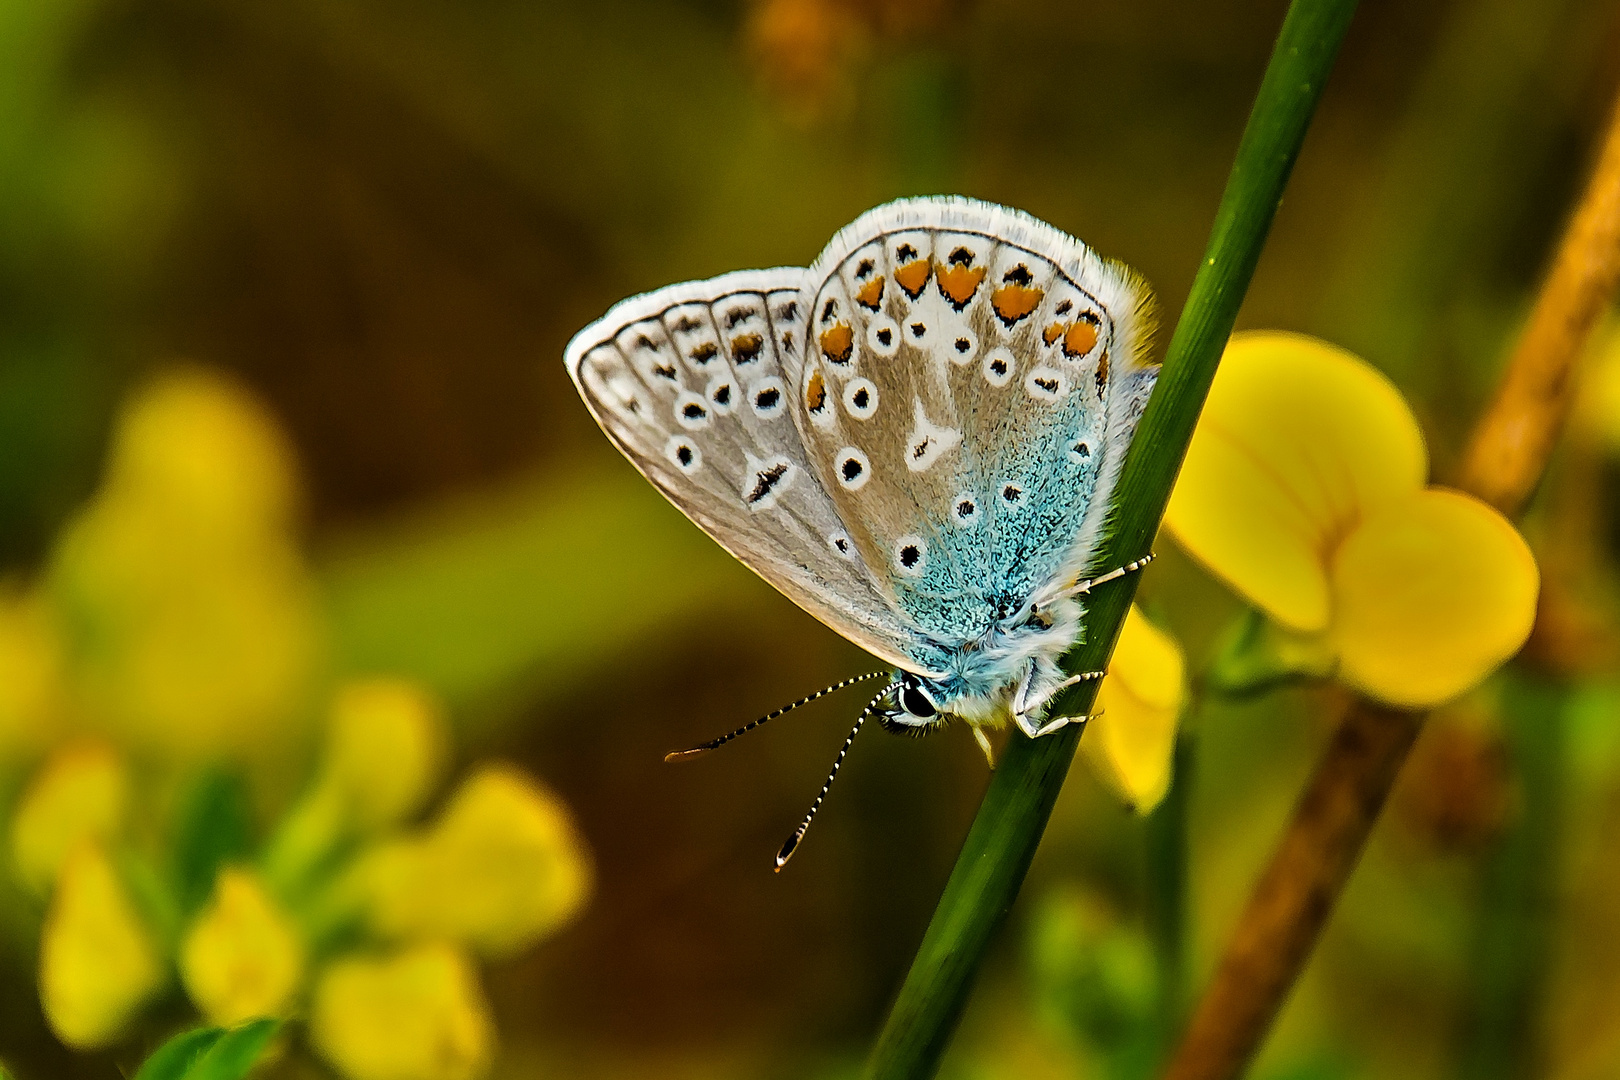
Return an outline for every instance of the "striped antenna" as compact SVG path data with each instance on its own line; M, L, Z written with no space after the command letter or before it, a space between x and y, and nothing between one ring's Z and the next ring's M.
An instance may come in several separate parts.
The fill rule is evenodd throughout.
M801 842L829 791L854 740L882 696L881 691L863 709L837 755L825 782L799 826L783 845L775 859L775 871L780 872Z
M853 677L830 686L780 708L731 732L703 744L684 750L671 752L665 755L665 762L681 760L715 749L758 727L799 707L860 682L889 675L889 671L883 670Z

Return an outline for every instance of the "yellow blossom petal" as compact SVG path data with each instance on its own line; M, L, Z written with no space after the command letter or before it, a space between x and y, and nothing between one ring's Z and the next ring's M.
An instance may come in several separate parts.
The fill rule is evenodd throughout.
M1332 637L1340 655L1340 676L1371 696L1403 707L1428 707L1445 701L1476 685L1524 644L1534 620L1539 572L1526 543L1510 523L1487 504L1459 492L1432 487L1374 512L1339 547L1332 569L1336 613Z
M145 385L120 414L113 441L106 486L163 506L170 517L206 531L256 533L289 528L298 497L291 445L249 390L225 373L195 366L167 372Z
M1102 782L1128 805L1145 814L1163 798L1170 782L1171 760L1179 718L1185 695L1184 658L1174 639L1146 619L1134 605L1128 613L1105 680L1099 691L1096 708L1100 715L1090 722L1080 744L1086 759Z
M213 898L187 933L180 952L180 973L189 997L212 1023L229 1028L252 1018L282 1016L303 975L304 947L295 927L253 872L229 867L220 872Z
M69 854L87 839L101 843L112 838L123 822L128 794L128 779L122 761L110 747L97 741L66 745L55 752L36 776L21 799L13 817L11 835L14 859L20 878L37 893L47 893Z
M492 1055L494 1036L492 1020L472 963L455 949L443 944L424 944L386 958L349 958L334 962L321 979L314 994L310 1023L311 1038L318 1050L350 1080L470 1080L486 1072Z
M49 605L38 592L23 592L6 583L0 583L0 757L44 744L60 715L63 695L61 642Z
M441 706L424 688L405 680L377 678L352 682L339 690L333 706L323 780L339 787L357 826L368 831L404 819L419 807L437 780L447 740Z
M64 866L42 931L40 961L40 997L50 1027L64 1043L77 1049L95 1049L114 1043L138 1008L163 985L163 968L151 935L139 917L116 870L100 846L88 842L75 850Z
M1420 489L1427 476L1427 459L1421 432L1400 393L1380 372L1346 351L1309 337L1278 332L1235 334L1228 346L1169 505L1165 522L1181 545L1232 588L1292 630L1312 633L1325 628L1332 613L1325 561L1330 550L1368 509Z
M293 475L289 454L267 416L246 392L221 376L191 371L159 380L133 398L117 426L106 483L65 532L53 558L51 588L75 634L75 675L85 711L126 744L175 756L212 756L258 749L267 735L284 735L314 660L317 622L313 583L298 548L291 512Z
M590 886L590 867L583 844L563 803L513 767L488 765L466 781L438 821L423 837L392 842L375 849L356 871L369 901L371 921L377 930L389 936L441 937L470 944L487 953L508 953L523 947L565 922L581 906Z
M1571 431L1613 452L1620 449L1620 323L1612 320L1593 336L1586 367L1581 376L1570 421Z

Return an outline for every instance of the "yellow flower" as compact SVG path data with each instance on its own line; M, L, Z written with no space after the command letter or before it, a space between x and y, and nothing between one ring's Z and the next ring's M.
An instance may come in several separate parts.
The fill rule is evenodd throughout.
M1171 760L1180 715L1185 699L1184 659L1176 640L1147 620L1133 604L1128 613L1096 702L1096 718L1089 722L1080 743L1086 759L1103 783L1129 806L1141 813L1150 812L1162 799L1170 784Z
M179 957L181 978L192 1001L215 1025L232 1026L257 1017L281 1016L303 977L304 949L297 931L254 873L230 867L219 873L214 896L185 937Z
M1426 486L1427 456L1419 426L1395 387L1371 366L1346 351L1301 335L1266 332L1235 335L1228 346L1167 512L1166 525L1194 557L1283 628L1336 659L1339 677L1370 696L1401 707L1429 707L1469 690L1520 648L1531 628L1540 580L1530 549L1509 522L1486 504L1460 493Z
M172 371L155 379L133 398L120 415L114 435L105 487L109 490L139 498L176 523L189 523L194 531L243 537L249 542L266 533L284 532L292 526L298 495L291 446L251 393L225 373L198 367Z
M124 821L128 792L128 778L122 761L111 748L97 741L66 745L55 752L29 785L13 816L11 835L16 870L24 883L39 894L48 892L70 853L86 840L104 842L112 838Z
M315 990L310 1019L311 1038L320 1053L352 1080L470 1080L487 1071L493 1049L493 1024L472 963L456 949L444 944L422 944L384 958L345 958L329 966Z
M1591 356L1579 384L1570 424L1573 433L1610 452L1620 450L1620 324L1611 319L1609 324L1592 335Z
M357 866L356 878L374 929L387 936L444 938L469 944L486 953L503 954L522 948L567 921L582 904L590 886L590 867L581 841L562 802L514 768L487 765L468 779L453 797L438 821L422 835L379 845Z
M61 646L52 611L37 592L23 592L11 583L0 582L0 757L45 744L60 715L62 704L62 665Z
M340 844L400 822L416 810L432 789L442 767L447 741L442 707L426 689L402 679L375 678L353 681L339 688L331 708L326 747L315 780L283 821L264 856L266 875L282 889L297 890Z
M334 702L321 782L334 786L357 827L369 831L401 821L419 808L437 780L445 749L445 725L440 705L426 690L407 680L376 678L352 682L339 689Z
M160 379L129 401L115 434L103 488L64 533L54 557L50 584L74 631L73 675L88 715L129 744L171 755L195 757L245 751L284 731L310 669L316 645L314 590L293 531L294 474L289 453L270 421L246 392L218 375L191 370Z
M76 849L65 863L43 927L40 958L40 996L50 1027L64 1043L77 1049L94 1049L114 1043L137 1009L161 987L165 973L152 937L138 915L116 870L100 846L87 842Z

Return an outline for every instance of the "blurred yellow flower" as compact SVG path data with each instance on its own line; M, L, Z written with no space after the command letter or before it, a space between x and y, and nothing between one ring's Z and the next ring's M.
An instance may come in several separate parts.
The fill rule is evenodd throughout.
M285 819L268 848L263 863L268 877L281 889L297 891L310 873L316 872L335 849L356 837L399 823L416 811L430 794L442 770L448 739L442 706L426 688L405 679L368 678L349 682L338 688L330 710L326 744L315 779Z
M0 758L39 747L46 742L60 718L63 703L61 643L52 610L39 593L20 589L14 582L0 582Z
M404 679L374 678L354 681L340 688L334 701L320 783L331 785L344 803L354 825L368 832L400 821L417 811L437 782L445 751L445 723L441 706L424 687Z
M1161 801L1170 784L1172 754L1185 695L1184 658L1173 637L1149 622L1133 604L1128 613L1096 703L1096 718L1090 721L1079 745L1098 778L1120 799L1139 813L1148 813Z
M314 993L309 1028L315 1048L351 1080L470 1080L486 1072L493 1052L494 1030L488 1007L471 960L447 944L421 944L384 958L348 958L333 963L322 976Z
M112 838L124 821L128 796L128 778L123 762L111 747L97 741L65 745L54 752L26 789L14 813L11 825L12 851L18 875L28 887L41 894L48 892L69 855L86 840L101 843Z
M1591 357L1581 377L1571 418L1572 432L1612 453L1620 448L1620 322L1611 319L1608 324L1592 336Z
M163 985L165 971L152 936L140 918L117 871L101 847L88 841L74 850L63 867L42 931L39 980L41 1001L51 1029L65 1044L78 1049L93 1049L112 1044L138 1008Z
M136 394L118 417L105 484L107 491L141 500L166 519L191 531L251 544L268 534L286 533L293 525L298 489L291 445L249 390L221 371L189 366L158 377Z
M296 928L252 871L228 867L219 873L214 895L185 937L179 956L180 974L188 995L212 1024L229 1027L257 1017L282 1016L303 977L304 947Z
M356 880L373 928L386 936L443 938L466 943L487 954L504 954L521 948L561 925L581 907L590 887L590 867L584 847L561 800L510 766L488 765L472 775L452 797L439 820L419 836L379 844L356 868Z
M107 474L100 492L65 532L53 559L51 585L73 628L73 675L88 717L129 744L186 758L242 751L284 731L311 669L316 637L315 594L293 534L294 473L289 450L251 395L221 375L188 369L157 380L128 402L115 432Z
M1540 577L1528 547L1511 524L1491 507L1460 493L1426 486L1427 456L1419 426L1396 388L1377 370L1346 351L1303 335L1263 332L1234 335L1223 359L1166 515L1166 526L1194 557L1283 628L1336 659L1339 677L1372 697L1403 707L1431 707L1470 689L1519 649L1529 634Z

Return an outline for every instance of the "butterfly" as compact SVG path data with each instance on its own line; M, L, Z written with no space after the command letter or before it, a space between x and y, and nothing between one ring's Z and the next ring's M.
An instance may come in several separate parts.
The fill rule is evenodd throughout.
M810 267L744 271L672 286L622 301L574 337L564 353L569 375L603 431L641 473L706 533L799 606L894 668L840 683L678 757L717 746L801 704L863 679L890 676L859 716L810 812L776 858L778 870L803 837L866 718L893 732L923 735L956 718L968 723L989 756L984 729L1011 721L1032 738L1085 718L1046 715L1057 692L1100 671L1067 676L1058 659L1079 637L1083 595L1093 586L1140 568L1152 555L1092 577L1120 468L1159 370L1149 359L1152 293L1138 276L1057 229L1014 209L960 197L902 199L873 209L839 232Z

